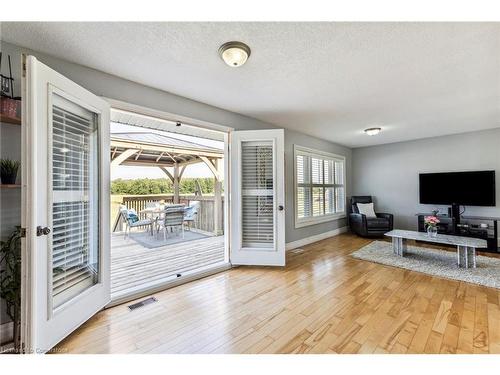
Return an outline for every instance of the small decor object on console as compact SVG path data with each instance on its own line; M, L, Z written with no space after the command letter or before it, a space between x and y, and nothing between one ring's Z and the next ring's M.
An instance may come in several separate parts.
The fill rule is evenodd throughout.
M431 237L436 237L438 232L437 230L437 226L440 222L440 220L435 216L425 216L424 221L427 231L428 236Z

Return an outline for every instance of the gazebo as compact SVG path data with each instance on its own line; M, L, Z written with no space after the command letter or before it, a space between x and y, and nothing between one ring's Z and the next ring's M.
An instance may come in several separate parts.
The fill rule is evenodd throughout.
M173 203L180 203L180 182L187 167L192 164L203 163L207 166L214 176L214 226L216 234L222 234L222 217L223 213L222 202L222 171L221 161L224 156L224 151L220 149L152 132L122 132L111 134L110 142L111 146L111 167L122 165L129 166L154 167L160 168L173 183Z

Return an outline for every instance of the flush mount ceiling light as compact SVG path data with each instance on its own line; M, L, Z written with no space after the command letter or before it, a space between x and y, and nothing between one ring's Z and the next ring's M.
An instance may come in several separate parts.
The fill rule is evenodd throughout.
M374 127L372 128L368 128L363 131L368 135L371 136L378 135L381 130L381 128L379 127Z
M243 65L247 61L250 56L251 51L249 47L245 44L241 42L236 41L232 41L223 44L219 49L219 54L226 64L232 67L238 67Z

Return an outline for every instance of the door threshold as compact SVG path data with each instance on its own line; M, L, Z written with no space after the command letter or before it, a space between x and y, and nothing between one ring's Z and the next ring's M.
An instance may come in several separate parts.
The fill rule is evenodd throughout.
M206 277L231 269L232 265L228 262L220 262L195 270L184 273L182 276L178 277L173 275L162 280L149 284L144 284L143 286L122 292L117 293L113 295L110 303L104 307L105 309L129 302L133 300L137 299L178 286L193 281Z

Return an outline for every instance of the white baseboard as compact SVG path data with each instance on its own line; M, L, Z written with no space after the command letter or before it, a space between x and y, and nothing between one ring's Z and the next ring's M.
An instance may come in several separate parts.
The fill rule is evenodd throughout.
M1 345L5 345L7 343L12 342L13 338L13 322L6 322L8 323L1 324L0 327L0 343Z
M308 237L292 242L286 243L286 251L290 250L310 244L318 241L344 233L348 230L348 226L344 226L333 230L316 235Z

